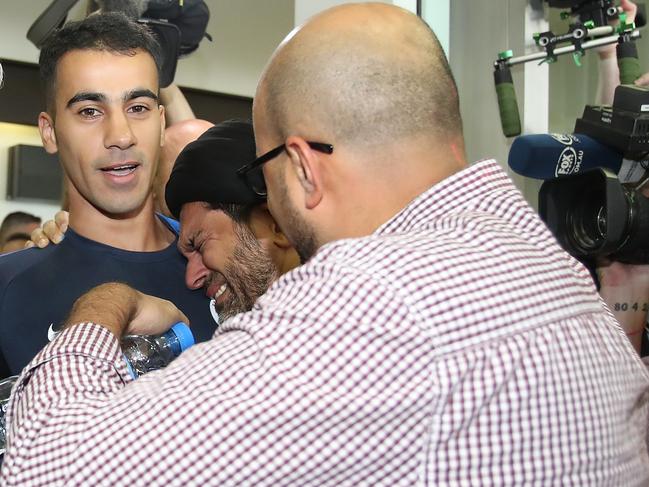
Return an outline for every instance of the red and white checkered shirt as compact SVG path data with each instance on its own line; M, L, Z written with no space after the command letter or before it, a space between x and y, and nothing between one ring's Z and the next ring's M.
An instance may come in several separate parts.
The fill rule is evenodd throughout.
M283 276L251 310L224 323L212 341L195 346L168 367L129 383L116 338L99 325L85 324L71 328L43 350L24 371L10 406L11 432L1 478L6 485L326 486L475 485L649 485L647 442L649 375L621 329L601 303L586 269L560 249L552 236L494 161L483 161L430 188L371 236L329 243L307 264Z

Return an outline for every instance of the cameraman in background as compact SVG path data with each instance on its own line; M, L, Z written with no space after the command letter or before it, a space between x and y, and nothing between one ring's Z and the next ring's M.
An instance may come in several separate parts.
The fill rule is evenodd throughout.
M642 350L643 336L647 321L647 312L649 308L649 265L629 264L608 260L601 260L598 264L596 272L599 283L599 292L611 311L622 326L633 346L641 355L645 355ZM619 72L615 44L599 48L599 74L597 94L597 104L612 104L615 90L620 83ZM636 4L630 0L620 0L620 5L627 16L627 22L634 22L637 14L638 8ZM649 86L649 73L646 73L636 80L635 84L639 86ZM645 197L649 197L649 185L645 185L641 192Z
M616 53L616 44L611 44L597 49L599 60L598 85L596 99L596 103L602 105L612 105L615 89L620 83L619 71ZM620 0L620 6L627 15L627 23L634 23L638 9L637 5L630 0ZM649 84L649 73L647 73L636 81L636 85L643 86Z
M635 349L643 356L643 334L645 330L649 305L649 265L626 264L613 261L606 261L598 265L597 272L600 286L599 290L600 294L624 330Z

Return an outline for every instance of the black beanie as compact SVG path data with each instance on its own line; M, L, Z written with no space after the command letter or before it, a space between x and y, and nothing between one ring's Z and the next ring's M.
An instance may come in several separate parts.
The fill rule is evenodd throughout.
M237 169L253 161L256 157L254 136L251 122L240 120L229 120L210 128L195 141L188 144L178 156L166 186L165 197L167 205L174 217L178 219L183 204L198 201L212 203L249 205L265 201L265 197L260 197L248 187L244 178L236 174Z

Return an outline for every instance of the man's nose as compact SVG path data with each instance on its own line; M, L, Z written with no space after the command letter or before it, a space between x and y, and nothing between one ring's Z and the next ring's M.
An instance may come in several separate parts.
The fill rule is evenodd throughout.
M201 288L205 282L210 273L209 269L204 266L201 255L197 252L194 252L189 255L187 263L185 276L186 286L192 290Z
M127 149L136 144L136 137L132 129L131 122L128 117L127 114L121 111L117 111L110 114L107 121L107 126L105 134L105 146L108 148L118 148L122 150Z

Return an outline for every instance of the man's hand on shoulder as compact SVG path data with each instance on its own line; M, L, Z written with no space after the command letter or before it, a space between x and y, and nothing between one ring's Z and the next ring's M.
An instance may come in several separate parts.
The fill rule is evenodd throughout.
M58 244L63 240L65 232L67 231L69 220L69 213L62 210L57 212L53 220L46 221L41 227L36 229L31 233L31 240L25 243L25 248L36 246L40 248L46 248L50 243Z
M118 339L127 334L138 334L143 335L163 333L176 323L180 321L189 324L188 318L170 301L144 294L122 283L105 283L94 288L76 300L65 326L66 329L77 324L90 322L101 325L111 331Z

